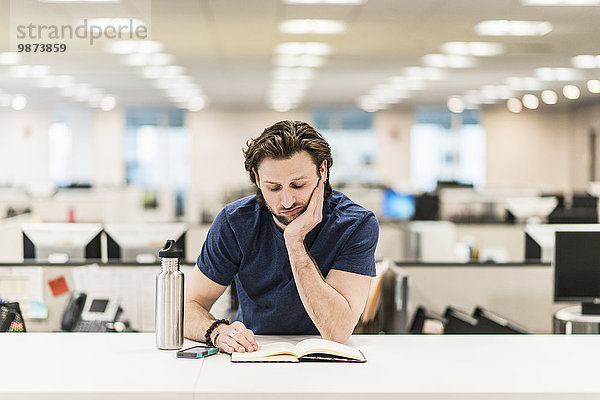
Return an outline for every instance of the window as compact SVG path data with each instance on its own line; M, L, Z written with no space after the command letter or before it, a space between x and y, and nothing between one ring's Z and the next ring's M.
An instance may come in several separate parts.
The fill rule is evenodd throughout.
M416 122L411 131L411 183L417 188L424 191L431 191L435 189L438 181L453 181L464 184L471 184L476 188L482 188L485 184L485 132L479 122L479 110L466 110L460 114L455 114L444 108L435 108L423 107L416 110Z
M170 189L174 191L176 198L176 215L180 217L183 213L183 200L189 184L189 135L183 125L184 119L184 110L172 109L158 109L142 108L144 109L126 109L126 129L124 141L124 154L126 166L126 176L128 183L148 191L147 207L156 202L151 194L161 189Z
M93 132L90 128L94 122L92 109L79 105L59 104L52 109L52 123L48 131L48 176L56 187L89 186L93 180L94 170L94 159Z
M71 131L66 123L56 122L51 125L49 131L49 170L50 178L57 187L67 186L72 183L71 169L70 168L72 152L72 135Z

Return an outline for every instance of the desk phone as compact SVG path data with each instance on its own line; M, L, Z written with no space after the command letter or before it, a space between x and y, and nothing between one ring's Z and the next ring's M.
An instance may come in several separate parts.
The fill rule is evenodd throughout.
M119 301L105 297L100 297L92 298L81 292L77 292L72 295L64 312L61 326L63 330L69 331L86 332L108 332L107 323L114 323L118 318L122 311Z

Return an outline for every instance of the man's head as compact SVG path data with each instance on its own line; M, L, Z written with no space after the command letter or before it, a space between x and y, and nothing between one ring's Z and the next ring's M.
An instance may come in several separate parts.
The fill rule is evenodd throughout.
M322 174L326 174L325 189L325 199L331 198L332 189L328 179L330 169L333 163L330 147L322 135L306 123L299 121L280 121L265 129L260 136L247 142L247 147L244 151L245 161L245 168L249 175L251 182L257 186L257 200L262 207L267 207L277 220L284 225L288 224L306 208L313 190Z

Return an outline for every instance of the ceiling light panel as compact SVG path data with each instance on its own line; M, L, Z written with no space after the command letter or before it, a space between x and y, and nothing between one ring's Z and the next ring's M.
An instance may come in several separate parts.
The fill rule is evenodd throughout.
M471 68L477 66L477 62L476 59L470 56L459 55L449 54L429 54L422 57L422 61L425 65L430 67L445 68Z
M519 99L515 98L511 98L509 99L508 99L506 104L509 111L513 113L519 113L521 112L523 107L521 102Z
M286 34L340 34L345 32L347 28L346 24L344 22L336 20L318 19L295 19L291 20L287 20L279 24L279 32Z
M275 53L281 55L303 55L326 56L332 53L332 49L330 45L324 43L318 42L286 42L278 44L275 48Z
M525 94L522 98L522 103L525 108L532 109L537 109L539 105L539 100L536 95L530 94Z
M567 99L571 100L575 100L579 98L580 96L580 91L578 87L574 85L565 85L563 88L563 94Z
M407 67L403 69L404 74L410 79L427 80L442 80L446 78L446 73L442 69L431 67Z
M11 52L0 52L0 65L12 65L17 64L19 63L21 59L21 55L19 53Z
M421 90L425 89L426 85L424 81L416 78L411 78L404 76L394 76L390 78L389 77L388 81L394 88L398 89L411 90L411 91L416 90Z
M45 76L50 73L50 67L46 65L18 65L10 68L10 75L14 77L21 78L40 78Z
M158 53L164 50L164 46L160 42L154 41L140 41L126 40L117 41L111 42L106 46L106 50L110 53L117 54L146 53L146 54L153 53Z
M537 68L535 71L536 76L540 79L546 81L570 81L579 80L583 79L583 75L581 71L571 68L552 68L544 67L542 68Z
M125 56L122 60L123 64L130 66L139 66L154 65L158 66L171 64L175 58L172 55L164 53L152 54L134 53Z
M307 80L315 78L315 72L313 69L298 67L300 68L295 68L279 67L281 68L276 68L272 71L275 79L284 80Z
M585 69L596 68L600 68L600 55L579 55L572 58L572 63L574 67L579 68Z
M505 52L504 46L500 43L490 42L448 42L442 45L441 49L444 53L456 55L485 57L488 56L494 56L502 54Z
M593 93L600 93L600 80L589 80L587 83L587 87L590 92Z
M541 90L542 86L540 80L534 77L510 77L506 79L506 81L509 87L513 90L519 91L528 90L532 91Z
M526 21L504 20L489 20L481 22L475 26L475 32L480 35L487 36L542 36L551 32L553 28L551 23L546 21Z
M557 103L558 101L558 95L552 90L543 90L541 94L541 98L544 103L549 105L553 105Z
M514 95L513 90L510 86L506 85L483 85L480 91L482 95L485 99L493 100L497 100L501 99L506 100Z
M326 62L324 58L316 56L310 55L302 55L298 56L292 55L279 55L273 60L273 64L277 66L284 67L305 67L316 68L324 66Z
M447 106L450 111L454 113L462 113L464 110L465 106L463 100L457 97L450 97L447 102Z

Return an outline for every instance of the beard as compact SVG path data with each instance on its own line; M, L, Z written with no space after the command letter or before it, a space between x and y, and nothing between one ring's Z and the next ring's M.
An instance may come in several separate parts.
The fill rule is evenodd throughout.
M269 211L273 216L278 221L285 226L286 226L290 223L300 215L307 209L307 205L301 208L301 210L291 217L276 213L273 209L272 207L267 204L266 205L266 206ZM293 209L299 206L295 204L294 205L288 209Z

